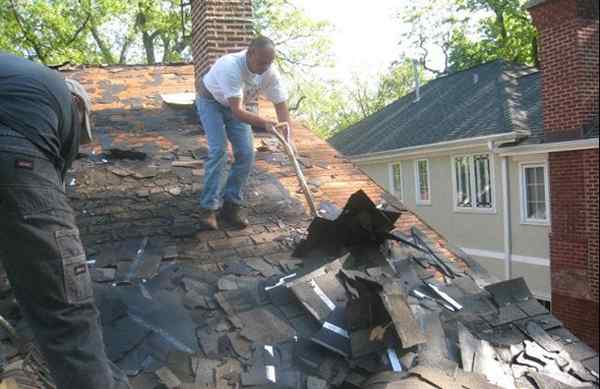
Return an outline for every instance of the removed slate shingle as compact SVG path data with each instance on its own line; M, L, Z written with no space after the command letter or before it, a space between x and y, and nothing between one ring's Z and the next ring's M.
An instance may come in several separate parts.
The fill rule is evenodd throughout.
M116 270L115 268L104 268L90 267L90 271L91 277L94 282L100 282L98 283L107 282L111 282L115 280Z
M256 343L263 344L276 344L287 340L295 336L296 332L288 323L277 316L275 307L270 306L258 308L237 314L243 324L243 328L241 331L241 335Z
M499 307L503 307L507 305L521 303L534 298L528 287L524 279L521 277L486 286L485 289L492 295L495 302Z
M337 306L344 306L347 300L345 289L337 276L349 254L344 257L329 263L305 275L290 282L286 286L295 294L298 299L307 310L312 315L319 321L323 322Z
M222 363L218 360L204 358L196 356L192 356L192 368L194 371L195 376L194 383L201 385L215 385L215 369Z
M251 267L267 278L277 275L279 275L282 273L278 269L267 262L261 258L252 258L247 260L246 261L247 265Z
M163 367L158 370L155 373L159 378L161 382L169 389L177 389L181 387L182 383L174 373L167 367Z

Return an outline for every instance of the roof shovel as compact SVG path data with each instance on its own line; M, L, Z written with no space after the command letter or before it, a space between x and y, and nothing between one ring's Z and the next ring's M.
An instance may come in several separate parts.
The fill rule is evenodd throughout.
M286 131L286 134L289 134L289 126L287 122L277 123L273 132L275 136L283 146L286 153L293 165L299 182L307 202L314 217L318 217L318 212L312 195L300 166L298 162L293 148L288 139L281 134L279 130Z

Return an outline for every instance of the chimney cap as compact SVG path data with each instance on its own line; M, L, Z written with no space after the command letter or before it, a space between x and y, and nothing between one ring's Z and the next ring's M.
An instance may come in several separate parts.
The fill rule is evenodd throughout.
M530 0L525 4L525 8L528 9L530 9L537 6L547 2L547 0Z

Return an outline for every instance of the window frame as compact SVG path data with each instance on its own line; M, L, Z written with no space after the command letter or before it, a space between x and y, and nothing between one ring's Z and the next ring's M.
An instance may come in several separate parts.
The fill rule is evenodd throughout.
M549 181L548 161L541 161L524 161L519 163L519 184L520 202L521 224L528 225L549 226L551 222L551 217ZM527 168L538 168L542 166L544 173L544 188L546 212L546 219L532 219L527 216L527 189L526 176L525 172Z
M421 158L414 160L415 185L415 199L416 205L431 205L432 203L431 173L430 162L428 158ZM419 172L419 162L423 162L422 161L426 162L427 166L427 178L428 200L421 199L420 186L421 182Z
M452 190L453 212L458 213L497 214L496 180L495 167L495 158L494 154L487 151L473 152L450 155L450 171L452 183ZM487 156L489 161L490 194L491 198L491 207L478 207L476 195L476 179L475 156ZM456 174L456 158L468 158L470 162L469 167L469 187L472 206L468 207L458 206L458 186Z
M404 179L403 174L402 161L398 161L396 162L392 162L388 164L388 176L390 192L395 196L401 201L404 201ZM395 187L394 174L394 166L398 165L400 172L400 187L398 192Z

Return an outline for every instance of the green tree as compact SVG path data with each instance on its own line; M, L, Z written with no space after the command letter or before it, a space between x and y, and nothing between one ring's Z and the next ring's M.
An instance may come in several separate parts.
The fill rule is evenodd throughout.
M537 35L528 13L524 8L524 0L459 0L459 6L469 12L485 11L492 14L480 21L480 38L476 40L467 37L459 31L455 31L451 41L450 62L453 70L460 70L497 59L502 59L514 62L532 65L537 65Z
M412 28L403 35L403 43L420 53L416 55L426 69L437 75L472 67L476 65L498 59L533 65L536 61L537 53L537 35L528 13L524 7L525 0L440 0L422 1L403 9L399 14L401 21ZM431 66L429 52L432 48L436 48L442 52L445 58L445 63L441 69L435 69Z
M0 48L23 55L47 64L54 64L69 61L76 63L102 63L109 64L133 62L142 62L152 64L158 62L172 62L190 58L191 22L189 6L182 6L182 0L140 0L133 2L114 0L0 0Z
M306 72L309 68L326 67L331 66L330 48L332 43L329 36L333 28L329 21L315 20L307 16L303 9L288 0L253 0L254 25L256 33L264 35L272 39L275 43L277 48L278 64L283 73L294 80L302 79L302 72Z

